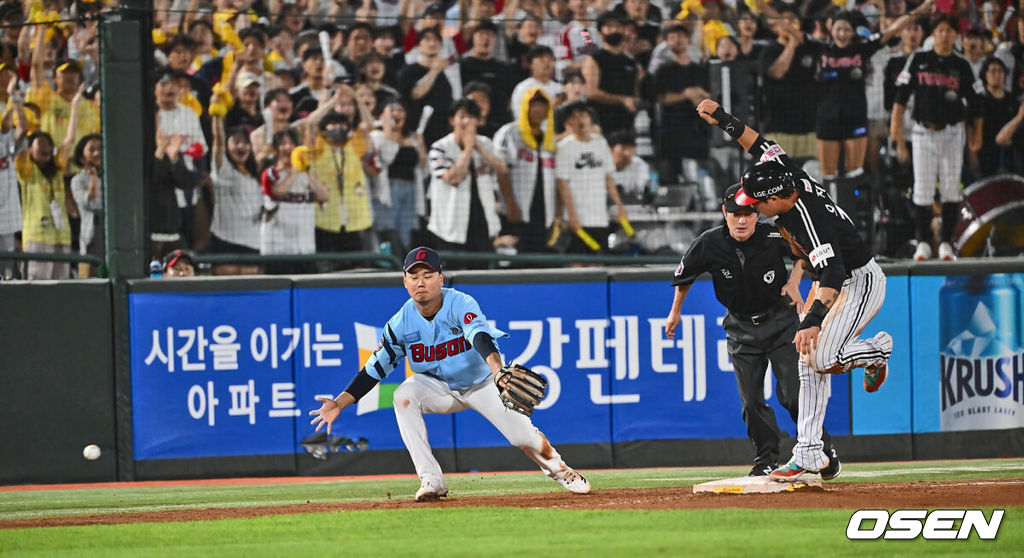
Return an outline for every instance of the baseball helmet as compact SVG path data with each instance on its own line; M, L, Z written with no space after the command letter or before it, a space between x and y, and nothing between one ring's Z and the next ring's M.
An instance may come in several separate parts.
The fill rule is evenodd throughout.
M751 205L759 201L765 201L773 196L788 197L796 190L796 181L791 171L784 165L774 160L770 160L757 163L746 170L741 178L742 189L736 194L736 202L740 205Z

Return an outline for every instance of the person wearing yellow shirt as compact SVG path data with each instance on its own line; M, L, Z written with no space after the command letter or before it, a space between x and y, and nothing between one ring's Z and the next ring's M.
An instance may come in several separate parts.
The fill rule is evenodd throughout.
M28 147L16 156L15 165L19 181L22 185L21 198L23 214L22 242L25 253L70 253L71 231L66 215L66 200L63 176L63 171L67 163L70 142L66 140L55 153L55 145L51 135L41 131L28 136ZM30 261L27 266L26 279L67 279L70 275L70 264L65 262Z
M310 152L310 172L326 185L329 193L329 200L316 209L316 242L317 252L347 252L363 250L363 234L372 226L372 213L367 179L363 169L362 157L357 151L351 137L349 120L343 115L332 111L320 120L318 126L320 134L309 142L312 146Z
M38 67L34 57L31 82L26 101L37 105L41 111L40 130L52 137L63 137L70 123L71 103L81 85L81 69L76 61L59 61L54 72L54 81L57 89L52 88L46 79L42 68ZM76 142L88 134L98 134L100 130L100 108L94 100L83 99L80 104L78 117L73 140Z

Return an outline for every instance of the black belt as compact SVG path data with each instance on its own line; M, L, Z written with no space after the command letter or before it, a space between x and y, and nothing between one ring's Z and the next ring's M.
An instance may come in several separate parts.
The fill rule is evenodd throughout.
M940 131L953 124L941 123L931 123L919 122L919 124L929 130L934 131Z
M780 298L778 302L768 309L758 314L750 315L743 315L729 311L732 316L741 321L748 322L754 325L759 325L771 317L783 310L790 307L791 301L788 296Z

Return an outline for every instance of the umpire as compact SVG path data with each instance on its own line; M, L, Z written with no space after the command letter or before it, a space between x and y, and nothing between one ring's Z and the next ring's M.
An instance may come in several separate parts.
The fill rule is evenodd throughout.
M716 297L729 311L722 323L727 334L727 346L734 367L748 435L757 452L749 476L765 476L778 467L781 434L773 411L765 402L763 389L767 364L771 361L777 382L777 394L780 404L788 410L794 422L798 420L799 392L798 356L793 340L799 325L796 307L803 302L798 287L803 268L797 264L788 280L785 262L791 255L790 247L774 226L758 222L758 214L747 207L738 205L735 197L741 186L737 183L726 191L722 207L726 225L707 230L691 245L676 271L673 282L675 293L671 311L666 322L666 337L673 339L681 318L681 307L693 282L704 272L711 273ZM820 473L825 480L837 477L841 467L827 432L822 435L825 453L832 458L830 465Z

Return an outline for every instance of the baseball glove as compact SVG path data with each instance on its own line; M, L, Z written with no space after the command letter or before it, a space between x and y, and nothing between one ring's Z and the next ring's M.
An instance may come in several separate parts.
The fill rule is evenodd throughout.
M494 377L494 381L499 390L500 397L504 405L508 408L529 417L534 408L545 397L548 383L543 377L529 369L517 364L511 364L503 366Z

